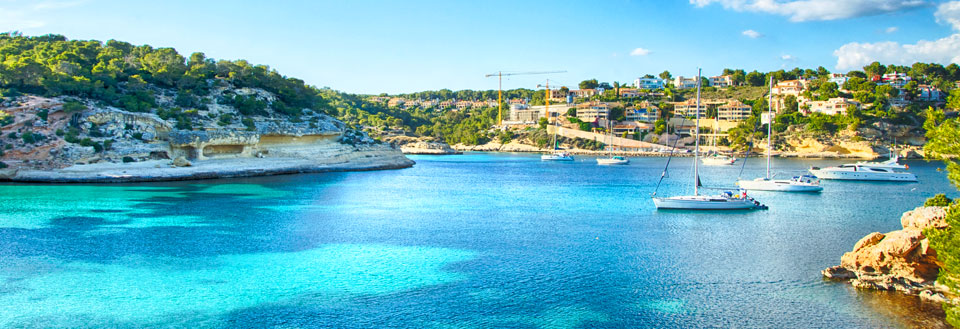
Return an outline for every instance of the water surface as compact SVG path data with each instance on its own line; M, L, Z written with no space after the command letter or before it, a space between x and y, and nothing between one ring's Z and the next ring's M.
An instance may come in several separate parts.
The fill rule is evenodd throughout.
M541 163L538 155L476 153L456 156L417 156L414 168L389 171L281 176L231 180L123 185L0 185L0 306L0 327L264 326L287 327L508 327L541 328L625 327L945 327L939 306L891 293L864 291L821 279L819 271L834 264L865 234L899 229L899 216L938 191L956 195L937 163L909 162L921 183L824 182L823 194L752 193L771 210L715 213L654 210L650 197L666 159L636 157L628 167L599 167L591 157L579 157L574 163ZM676 159L658 192L663 196L691 192L690 159ZM701 178L707 186L730 186L740 173L738 167L705 167ZM774 160L777 175L796 175L811 165L826 166L840 161ZM762 174L764 161L752 159L742 176L750 179Z

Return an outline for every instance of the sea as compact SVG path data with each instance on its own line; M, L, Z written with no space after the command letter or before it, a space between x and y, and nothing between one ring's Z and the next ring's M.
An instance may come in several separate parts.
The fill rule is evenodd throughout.
M667 158L633 158L628 166L598 166L594 157L578 156L574 162L541 162L537 154L471 153L445 156L410 156L418 163L410 169L290 175L240 179L126 184L2 184L0 195L0 328L85 328L633 328L769 327L780 328L947 328L940 305L896 293L855 289L846 283L822 279L820 271L835 264L866 234L900 229L900 216L937 193L958 197L940 162L906 161L918 183L823 182L824 192L811 194L750 192L767 210L717 212L656 210L650 195L668 196L693 193L692 158L674 158L663 176ZM752 157L733 166L701 167L701 180L706 187L730 188L739 177L750 179L764 175L765 160ZM773 172L778 178L803 174L809 167L834 165L850 161L773 159Z

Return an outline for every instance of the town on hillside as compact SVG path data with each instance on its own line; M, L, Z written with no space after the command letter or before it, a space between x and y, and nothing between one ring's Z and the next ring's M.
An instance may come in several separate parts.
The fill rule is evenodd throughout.
M775 114L774 127L778 132L806 133L822 137L849 131L857 139L877 140L880 144L894 142L922 144L922 125L928 109L957 108L948 104L949 92L960 87L960 71L955 63L945 67L938 64L917 63L911 67L874 63L859 71L832 74L823 68L762 73L727 69L720 75L701 78L702 96L699 106L701 131L720 138L719 145L741 147L748 143L741 137L751 131L762 139L762 132L756 132L756 126L767 122L767 96L772 93L772 109ZM582 81L573 89L566 86L536 90L521 89L505 91L502 108L498 108L497 91L439 91L390 96L384 94L368 97L367 101L396 110L441 113L467 113L494 108L490 122L491 139L508 131L521 132L532 127L557 124L565 128L596 133L594 140L601 141L603 134L652 143L668 144L670 136L689 137L695 126L697 77L672 76L665 70L659 77L647 74L628 84L599 82L595 79ZM398 135L433 136L455 143L471 144L436 133L404 130L401 125L381 132L376 126L364 125L365 130L384 136ZM888 134L893 127L900 134ZM769 78L775 81L771 88L768 84Z

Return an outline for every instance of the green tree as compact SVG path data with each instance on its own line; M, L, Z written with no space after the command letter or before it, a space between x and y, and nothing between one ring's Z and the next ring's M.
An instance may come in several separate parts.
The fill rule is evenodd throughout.
M938 282L947 287L955 294L960 293L960 206L953 202L948 209L945 220L949 226L944 229L928 228L923 232L930 242L930 246L936 251L938 261L944 264L939 273ZM927 133L930 138L924 148L925 153L928 157L944 161L947 165L947 177L955 187L960 188L960 122L956 118L945 121ZM947 320L953 327L960 327L960 307L950 304L944 304L943 307L946 313Z
M672 75L671 74L668 70L665 70L658 75L660 79L666 80L670 80L672 79Z
M579 87L581 90L590 89L596 89L599 85L598 80L596 79L592 79L588 80L585 80L579 83Z
M880 63L876 61L864 67L863 68L868 77L872 77L878 75L882 75L887 72L886 71L886 67Z

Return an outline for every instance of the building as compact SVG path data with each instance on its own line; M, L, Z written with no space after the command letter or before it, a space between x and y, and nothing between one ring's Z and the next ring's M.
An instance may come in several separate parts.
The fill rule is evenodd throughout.
M696 88L697 84L697 77L691 78L685 78L682 76L674 77L673 84L677 89L683 89Z
M653 78L638 78L634 80L634 86L639 89L656 90L660 89L664 89L665 85L665 81L663 79Z
M609 105L604 102L588 102L577 105L576 111L578 119L585 122L595 122L601 120L606 120L609 116L610 112Z
M732 76L728 75L724 75L722 76L716 76L708 78L709 86L720 88L724 88L729 87L734 85L733 81Z
M637 89L629 88L620 88L619 91L619 97L622 98L635 98L640 96L640 95Z
M784 96L791 95L796 97L800 95L804 89L805 85L802 80L785 80L777 83L772 89L773 95L778 96Z
M564 91L559 89L551 89L550 92L550 101L553 102L566 102L567 98L568 91Z
M406 101L404 99L396 97L392 98L387 102L388 107L399 107L403 105Z
M571 90L570 92L574 97L575 98L588 98L593 96L597 94L597 91L594 89L583 89L579 90Z
M752 115L752 107L743 103L738 100L734 100L726 104L718 107L717 119L731 121L741 121L746 119Z
M440 102L439 105L440 108L445 108L443 109L454 107L454 103L456 103L452 100L446 100Z
M849 77L844 74L836 73L832 73L828 75L828 82L832 82L836 84L837 84L838 87L842 87L849 79Z
M654 130L654 125L650 123L636 122L626 122L619 124L612 126L612 132L616 135L622 136L622 134L633 134L639 132L648 132Z
M805 114L816 113L822 113L827 115L844 114L848 108L852 106L858 108L862 107L860 103L854 100L840 97L832 98L825 101L813 101L802 99L799 104L801 113Z
M627 121L651 122L655 122L659 118L660 112L659 108L653 105L648 102L644 101L635 107L625 109L625 117Z
M935 86L925 85L919 85L918 90L919 91L918 100L923 101L934 102L938 102L944 99L944 93L940 89Z
M675 102L673 115L679 117L692 117L696 116L697 112L697 104L695 100L691 99L683 102ZM699 115L705 118L707 108L705 104L701 104L699 108Z
M538 122L543 115L542 109L532 109L526 106L516 106L516 107L512 105L510 109L510 121L517 123L524 124L534 124Z
M893 72L882 75L879 82L883 84L887 84L898 89L902 89L905 85L911 81L911 77L904 73Z

